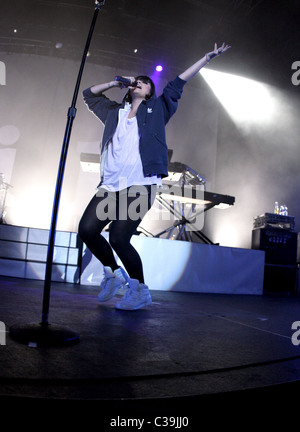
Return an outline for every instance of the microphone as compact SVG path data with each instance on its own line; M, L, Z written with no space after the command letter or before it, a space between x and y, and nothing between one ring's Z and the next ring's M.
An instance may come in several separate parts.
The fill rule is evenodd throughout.
M121 83L122 85L122 87L127 87L132 86L130 87L135 87L137 86L137 82L135 80L132 84L131 80L120 76L116 76L115 79L115 81L117 81Z

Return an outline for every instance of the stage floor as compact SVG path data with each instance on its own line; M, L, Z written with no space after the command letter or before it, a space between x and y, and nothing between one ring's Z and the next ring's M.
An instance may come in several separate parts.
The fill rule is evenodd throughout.
M173 408L179 400L181 408L191 406L189 402L203 396L241 394L258 389L280 388L284 384L298 382L300 371L300 346L292 344L292 324L300 319L300 298L282 294L264 296L166 292L152 291L153 305L149 308L132 312L115 310L116 299L100 305L97 300L98 291L95 287L52 282L49 323L71 328L80 334L80 341L73 345L58 347L30 347L13 340L6 334L6 345L0 345L0 396L7 399L18 398L87 401L101 401L112 404L138 402L147 406L158 401L161 405L171 400ZM43 282L4 277L0 277L0 320L5 324L7 332L12 325L19 324L39 323L41 318Z

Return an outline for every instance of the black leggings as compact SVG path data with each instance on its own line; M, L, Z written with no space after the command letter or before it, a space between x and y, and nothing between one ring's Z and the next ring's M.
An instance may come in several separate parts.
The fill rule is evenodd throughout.
M132 236L135 232L141 221L153 203L155 195L155 189L149 186L143 186L143 195L132 193L132 188L119 192L108 192L100 188L96 195L92 198L85 211L79 223L78 233L81 239L87 246L91 252L104 266L108 266L114 271L119 267L115 259L112 247L122 262L130 278L139 280L139 282L144 283L143 267L141 259L138 253L130 242ZM105 227L110 221L109 232L109 242L100 234Z

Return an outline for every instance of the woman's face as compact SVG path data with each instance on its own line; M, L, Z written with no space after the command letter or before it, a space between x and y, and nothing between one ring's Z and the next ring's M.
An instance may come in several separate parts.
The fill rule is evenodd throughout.
M140 79L137 79L136 82L137 82L137 86L136 87L132 89L132 95L135 95L143 98L144 99L151 94L151 85L149 81Z

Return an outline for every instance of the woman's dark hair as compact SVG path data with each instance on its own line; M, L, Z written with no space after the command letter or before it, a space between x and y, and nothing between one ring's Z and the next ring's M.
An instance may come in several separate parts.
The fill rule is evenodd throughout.
M148 84L149 83L151 87L150 92L150 94L146 96L146 100L149 100L154 95L155 91L155 86L151 78L147 76L143 75L142 75L135 77L136 82L137 81L139 80L146 84ZM130 91L128 91L125 97L125 100L130 103L132 102L132 97L131 99Z
M151 87L150 93L147 97L146 95L146 99L149 99L154 95L155 91L155 86L151 78L147 76L141 75L139 76L138 76L134 79L137 81L139 80L146 84L148 84L149 83Z

